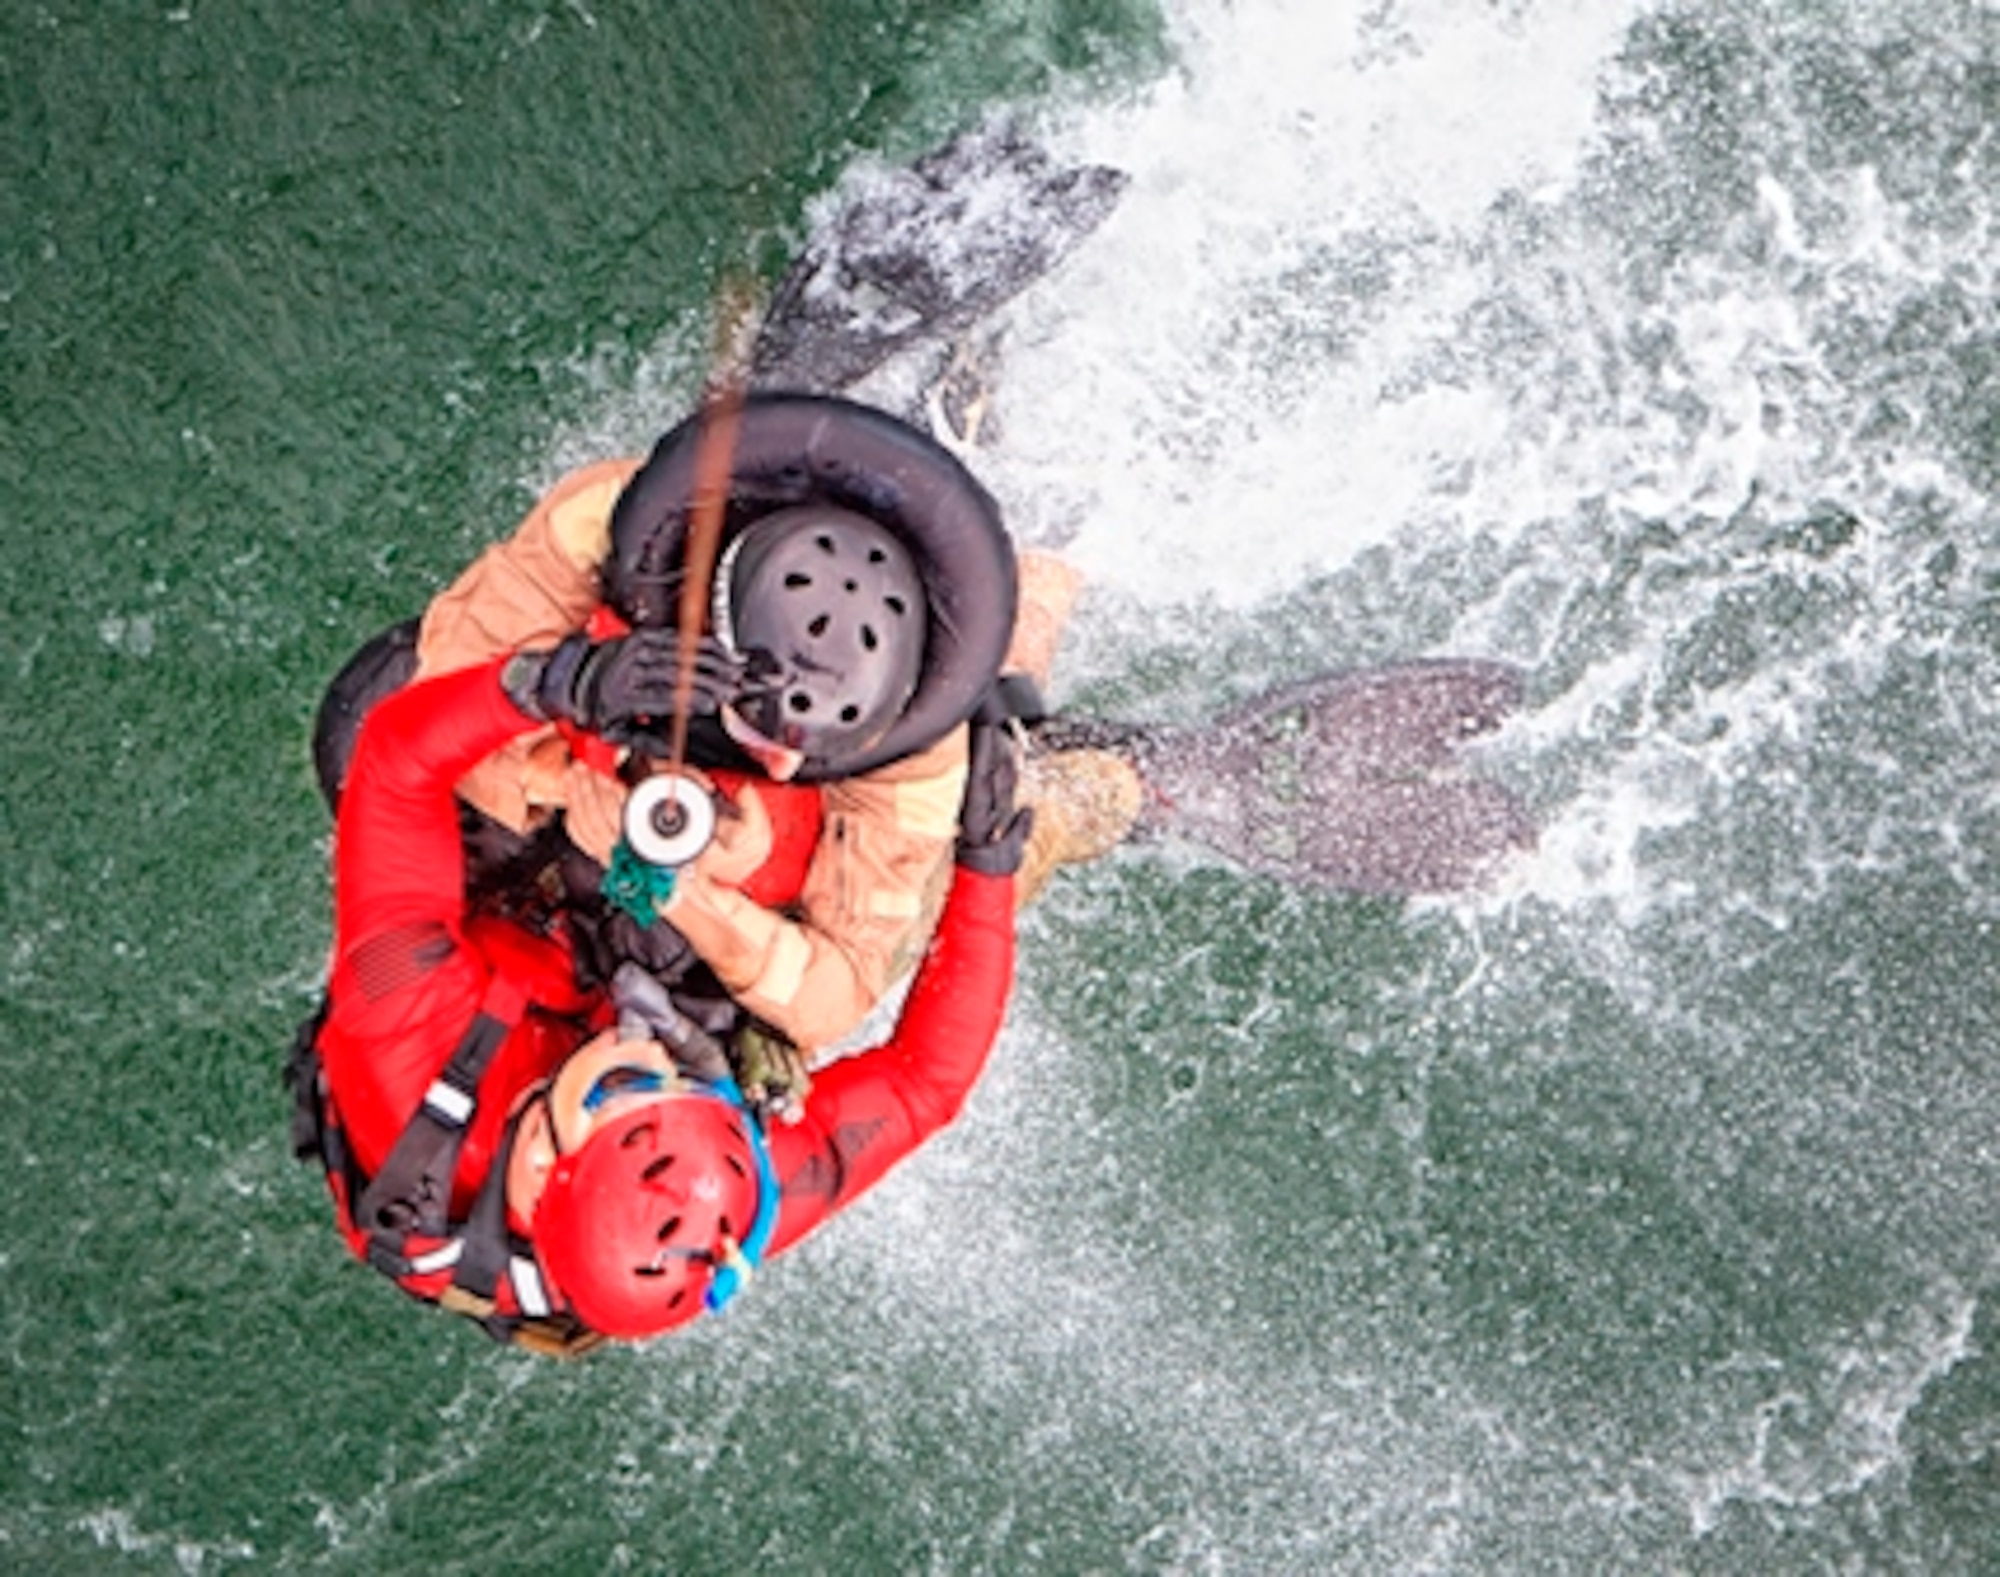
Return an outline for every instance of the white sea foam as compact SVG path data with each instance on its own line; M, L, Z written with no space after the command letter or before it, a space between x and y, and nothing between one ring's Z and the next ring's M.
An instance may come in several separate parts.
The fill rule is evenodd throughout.
M1074 151L1129 169L1134 179L1117 215L1049 288L1033 292L1020 310L1001 394L1006 437L991 467L1004 498L1027 532L1059 538L1096 578L1151 602L1207 594L1250 604L1430 514L1459 518L1454 492L1468 462L1505 440L1510 424L1503 390L1411 381L1408 357L1448 325L1480 285L1476 262L1461 252L1487 206L1504 193L1559 194L1588 143L1599 67L1634 9L1624 5L1551 5L1525 15L1455 4L1397 8L1393 24L1375 6L1305 3L1179 12L1186 69L1137 106L1099 115L1077 129ZM1397 249L1425 247L1422 287L1394 278Z
M1895 585L1917 572L1876 529L1900 500L1936 489L1977 519L1978 492L1919 448L1894 457L1852 443L1853 389L1823 348L1826 314L1879 306L1953 278L1988 300L1994 268L1977 225L1947 239L1897 206L1869 169L1760 178L1739 239L1748 258L1690 257L1668 273L1659 299L1633 293L1622 252L1583 229L1564 204L1598 136L1599 88L1637 6L1282 6L1177 12L1186 68L1141 103L1098 114L1073 128L1071 151L1127 167L1134 184L1106 230L1013 312L1000 407L1004 439L985 465L1022 536L1063 545L1099 584L1147 608L1205 599L1245 611L1375 545L1486 541L1516 550L1512 574L1462 607L1450 647L1542 665L1569 633L1577 598L1613 571L1603 522L1716 522L1674 550L1695 574L1634 585L1627 638L1506 742L1507 757L1532 774L1536 750L1595 711L1623 711L1582 779L1544 785L1544 849L1507 884L1566 907L1608 907L1623 923L1692 896L1686 881L1648 861L1652 834L1713 810L1744 763L1773 742L1807 737L1818 705L1843 700L1903 635ZM1721 527L1742 513L1797 520L1831 497L1863 518L1856 542L1829 564L1797 563L1800 582L1850 580L1851 605L1748 674L1712 683L1676 718L1657 709L1663 681L1721 607L1770 566ZM1466 323L1515 312L1530 336L1520 350L1465 348ZM1551 237L1523 258L1493 218L1506 203L1541 212ZM1635 364L1629 340L1644 334L1668 348L1658 368Z
M1927 638L1907 625L1928 550L1897 539L1898 501L1931 494L1971 521L1991 512L1930 448L1856 445L1850 370L1829 361L1825 318L1853 308L1866 316L1949 277L1990 301L1991 252L1976 226L1948 243L1889 199L1868 169L1763 176L1729 255L1688 255L1642 293L1623 276L1632 257L1577 217L1572 188L1596 138L1602 73L1639 7L1344 7L1182 8L1185 71L1149 98L1076 126L1070 148L1133 172L1121 211L1072 262L1013 309L999 409L1003 439L985 466L1023 536L1062 544L1098 584L1147 609L1208 597L1234 611L1256 610L1302 580L1353 565L1364 549L1411 540L1498 544L1509 566L1460 610L1449 648L1510 656L1549 676L1492 757L1542 790L1543 843L1496 895L1459 905L1476 931L1486 910L1531 904L1554 917L1541 931L1668 1036L1691 1025L1639 939L1651 921L1748 913L1780 932L1845 878L1943 809L1938 841L1979 802L1972 782L1957 814L1888 779L1894 828L1862 838L1807 765L1822 718L1880 680L1888 655ZM1421 1548L1413 1530L1493 1494L1520 1495L1513 1467L1563 1451L1548 1440L1481 1445L1454 1417L1481 1408L1480 1383L1465 1375L1413 1376L1353 1352L1279 1393L1255 1390L1260 1354L1215 1339L1215 1321L1183 1320L1143 1266L1108 1258L1062 1286L1071 1316L1052 1325L993 1291L1050 1269L988 1211L991 1239L938 1238L924 1250L936 1282L1005 1327L1004 1362L1040 1334L1069 1408L1136 1411L1156 1437L1242 1465L1283 1440L1277 1504L1320 1500L1326 1520L1381 1521L1408 1566L1450 1566L1455 1543ZM1900 1428L1925 1388L1968 1351L1969 1299L1933 1319L1793 1358L1738 1455L1719 1464L1698 1419L1720 1391L1697 1386L1660 1458L1587 1463L1613 1520L1656 1495L1655 1472L1678 1484L1698 1536L1737 1500L1801 1506L1863 1491L1901 1464ZM1832 499L1854 522L1844 545L1814 552L1766 539L1764 523L1798 523ZM1704 869L1697 827L1715 839L1784 840L1763 876ZM1464 326L1500 306L1528 320L1519 348L1463 346ZM1147 1361L1127 1364L1078 1335L1099 1317L1136 1326ZM1753 612L1744 656L1715 635L1775 589L1802 597L1796 618ZM1242 1551L1243 1528L1161 1531L1174 1560L1199 1566L1205 1538ZM1206 1400L1238 1386L1259 1396L1258 1416L1205 1417ZM1547 237L1512 252L1497 210L1530 211ZM1314 1407L1339 1418L1341 1447L1315 1457ZM1992 699L1946 679L1950 703L1990 722ZM1015 1126L1013 1149L974 1157L981 1177L1037 1142ZM899 1253L922 1232L892 1195ZM1412 1403L1405 1379L1451 1400L1434 1412ZM1035 1151L1032 1164L1085 1167L1088 1157ZM1752 819L1738 804L1752 792L1779 806ZM1573 655L1598 606L1607 632ZM1632 343L1649 335L1664 352L1646 364Z
M1956 1288L1941 1288L1922 1306L1886 1315L1853 1340L1834 1344L1820 1354L1756 1364L1761 1394L1736 1428L1725 1432L1741 1440L1741 1454L1698 1472L1669 1474L1682 1482L1692 1528L1698 1536L1713 1531L1733 1504L1804 1510L1863 1490L1871 1483L1909 1465L1902 1429L1927 1389L1977 1350L1971 1337L1978 1300Z
M76 1519L74 1526L99 1549L129 1559L170 1560L176 1570L191 1577L212 1569L226 1569L257 1558L256 1546L237 1538L206 1542L149 1530L140 1516L128 1507L112 1505L100 1508Z
M935 1142L800 1256L825 1295L887 1322L886 1349L905 1356L943 1341L986 1423L978 1445L1013 1436L1012 1474L1023 1483L1100 1458L1099 1441L1117 1441L1116 1481L1194 1480L1203 1491L1136 1538L1126 1553L1132 1564L1181 1570L1227 1570L1246 1556L1283 1569L1450 1569L1465 1539L1465 1515L1486 1497L1479 1487L1521 1447L1503 1414L1451 1377L1384 1354L1374 1333L1330 1310L1308 1347L1284 1344L1259 1323L1256 1296L1210 1304L1163 1280L1145 1244L1120 1234L1123 1142L1087 1114L1090 1098L1076 1052L1018 1013L964 1123ZM881 1412L869 1434L896 1439L909 1397L897 1387L876 1396L857 1390L853 1405ZM1211 1222L1216 1258L1227 1256L1233 1223Z
M1926 559L1890 529L1900 500L1930 496L1968 521L1992 520L1978 490L1933 448L1853 445L1854 396L1823 348L1820 317L1956 279L1990 303L1994 251L1976 224L1949 240L1903 211L1869 170L1762 172L1728 255L1688 254L1639 291L1624 276L1633 256L1577 215L1575 187L1600 136L1600 88L1640 4L1282 1L1244 7L1189 1L1174 11L1182 68L1148 95L1054 128L1063 151L1120 165L1134 180L1117 214L1068 264L1008 310L999 443L980 463L1023 538L1063 544L1119 607L1153 612L1204 597L1239 618L1385 544L1491 545L1497 567L1471 590L1439 648L1516 658L1537 675L1532 708L1489 752L1495 766L1538 790L1543 841L1496 896L1454 904L1476 938L1495 916L1533 906L1536 950L1565 948L1664 1037L1698 1031L1715 1058L1659 1075L1694 1089L1757 1055L1758 1024L1693 1025L1643 950L1650 923L1754 911L1780 929L1855 869L1910 858L1914 838L1942 849L1994 792L1970 767L1958 789L1889 758L1859 764L1886 785L1882 816L1848 818L1799 772L1825 711L1881 680L1889 655L1943 640L1912 614ZM1065 1078L1084 1052L1044 1040L1027 1001L965 1121L787 1265L782 1334L810 1346L828 1319L803 1307L819 1296L888 1334L886 1367L944 1337L980 1395L984 1450L1014 1413L1029 1457L1113 1437L1156 1477L1203 1487L1128 1553L1144 1566L1319 1565L1314 1533L1339 1526L1382 1567L1440 1570L1479 1556L1499 1502L1556 1530L1595 1516L1611 1549L1637 1508L1681 1507L1699 1537L1736 1505L1802 1507L1863 1492L1899 1470L1911 1408L1970 1351L1971 1299L1948 1291L1908 1318L1770 1360L1769 1372L1696 1375L1648 1461L1608 1421L1603 1443L1562 1439L1525 1379L1390 1351L1339 1306L1317 1310L1324 1341L1271 1385L1269 1347L1185 1294L1117 1236L1118 1158ZM689 388L691 334L662 349L643 394L612 388L574 457L602 453L604 434L643 435L659 388ZM1815 598L1812 615L1753 626L1765 647L1696 664L1720 611L1779 584ZM1687 853L1692 829L1787 841L1769 876L1719 881ZM659 1418L670 1460L713 1462L727 1417L671 1425L687 1381L663 1375ZM1849 540L1821 553L1763 539L1759 522L1798 522L1832 499L1853 519ZM1694 1161L1732 1180L1738 1154L1794 1151L1768 1106ZM1995 698L1941 664L1937 703L1967 737L1993 737ZM1460 988L1503 995L1538 974L1482 959ZM1468 344L1469 325L1511 312L1526 325L1517 344ZM892 1439L907 1392L851 1394ZM1143 657L1138 629L1088 644L1106 667ZM1991 907L1991 867L1957 848L1967 891ZM1781 802L1762 823L1730 819L1749 789ZM728 1348L732 1395L767 1367ZM1415 1100L1402 1110L1414 1154L1428 1121ZM1053 1214L1037 1181L1053 1176L1074 1192ZM1518 251L1501 210L1535 220Z

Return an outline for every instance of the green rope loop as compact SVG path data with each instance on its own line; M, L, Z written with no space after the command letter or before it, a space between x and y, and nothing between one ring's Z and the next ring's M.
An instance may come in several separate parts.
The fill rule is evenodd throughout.
M638 856L622 838L613 849L611 860L600 883L600 892L610 902L642 925L649 925L659 917L659 911L675 891L675 870L648 862Z

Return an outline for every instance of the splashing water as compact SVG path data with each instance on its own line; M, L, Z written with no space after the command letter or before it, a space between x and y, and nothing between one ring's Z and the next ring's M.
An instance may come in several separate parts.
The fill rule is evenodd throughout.
M1994 331L1990 74L1975 16L1893 6L1811 21L1752 6L1378 5L1179 9L1180 71L1144 100L1077 119L1066 152L1129 169L1133 186L1103 234L1008 315L988 473L1025 540L1061 546L1093 580L1061 680L1084 706L1188 715L1302 672L1430 650L1506 657L1531 669L1532 707L1490 756L1540 803L1543 849L1499 891L1380 922L1161 856L1132 857L1058 892L1030 927L1022 1007L1039 1047L995 1076L985 1115L925 1176L976 1197L963 1211L899 1195L832 1256L843 1273L920 1245L939 1292L923 1318L964 1322L997 1400L1054 1461L1080 1436L1127 1441L1135 1473L1199 1488L1122 1550L1135 1563L1505 1569L1522 1558L1646 1563L1678 1548L1730 1564L1789 1534L1830 1560L1867 1559L1986 1516L1984 1502L1911 1503L1933 1419L1990 1388L1973 1331L1995 1265L1992 1048L1996 706L1994 452L1985 352Z
M1507 658L1531 671L1529 711L1485 754L1539 805L1542 849L1497 891L1404 911L1304 897L1168 849L1066 878L1027 925L1016 1025L966 1123L798 1259L803 1303L768 1312L779 1342L824 1355L826 1304L843 1307L835 1401L784 1392L812 1423L879 1441L891 1508L949 1500L943 1524L909 1512L947 1566L1024 1557L1177 1569L1512 1569L1553 1560L1576 1566L1892 1559L1978 1531L1989 1508L1912 1495L1927 1449L1990 1460L1978 1294L1997 1266L1990 970L1996 886L1993 438L1976 391L1993 324L1992 144L1975 16L1913 5L1806 19L1751 5L1189 4L1173 10L1177 69L1136 100L1067 114L1048 129L1058 152L1131 173L1113 220L1059 271L1003 312L986 476L1023 541L1062 548L1091 578L1057 683L1082 708L1186 718L1318 669L1438 652ZM862 393L905 404L912 370L891 368ZM660 1412L687 1402L685 1381L661 1378Z

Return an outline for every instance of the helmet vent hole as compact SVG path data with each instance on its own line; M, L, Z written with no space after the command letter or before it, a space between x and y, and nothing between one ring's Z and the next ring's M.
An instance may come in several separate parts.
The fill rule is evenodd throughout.
M721 1237L729 1238L734 1236L733 1226L730 1218L725 1214L718 1219L718 1232Z
M676 1158L672 1155L667 1155L658 1158L651 1162L642 1170L641 1180L650 1184L666 1173L673 1165Z
M836 552L836 544L834 538L829 534L822 532L815 536L815 544L822 552L829 556L834 556Z
M880 547L870 547L867 556L868 562L872 564L880 564L886 562L886 555Z
M811 697L802 692L795 692L786 698L789 710L796 714L803 714L809 712L812 707Z
M664 1243L670 1241L678 1232L682 1224L682 1219L678 1214L667 1218L660 1226L656 1234L657 1240Z
M871 626L863 625L860 630L861 643L865 649L872 652L877 649L879 642L877 635Z
M885 596L884 602L889 611L899 617L906 616L908 609L904 599L894 594Z
M650 1137L655 1125L648 1123L642 1123L626 1131L619 1139L620 1149L628 1149ZM670 1165L673 1159L670 1155L656 1165Z
M724 1156L725 1162L737 1176L744 1177L748 1175L747 1171L741 1159L733 1154Z
M807 626L809 634L815 638L819 638L825 634L829 624L829 615L822 614L813 619Z
M687 1290L684 1286L676 1289L668 1300L667 1306L669 1310L677 1308L684 1300L687 1294Z
M851 703L840 709L839 715L840 721L844 724L851 724L858 720L860 713L859 707Z
M844 581L844 588L847 593L851 595L859 591L859 583L851 578Z
M805 573L797 571L787 572L783 578L783 584L786 589L797 590L807 589L812 586L813 580L811 576Z

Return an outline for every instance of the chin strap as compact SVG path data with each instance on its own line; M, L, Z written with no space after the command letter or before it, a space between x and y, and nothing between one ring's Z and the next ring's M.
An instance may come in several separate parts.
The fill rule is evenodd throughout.
M720 1313L749 1282L761 1263L778 1221L780 1193L761 1124L733 1079L724 1077L705 1086L710 1093L734 1106L744 1121L757 1169L757 1212L741 1244L726 1235L723 1240L722 1261L712 1277L704 1299L709 1311Z

